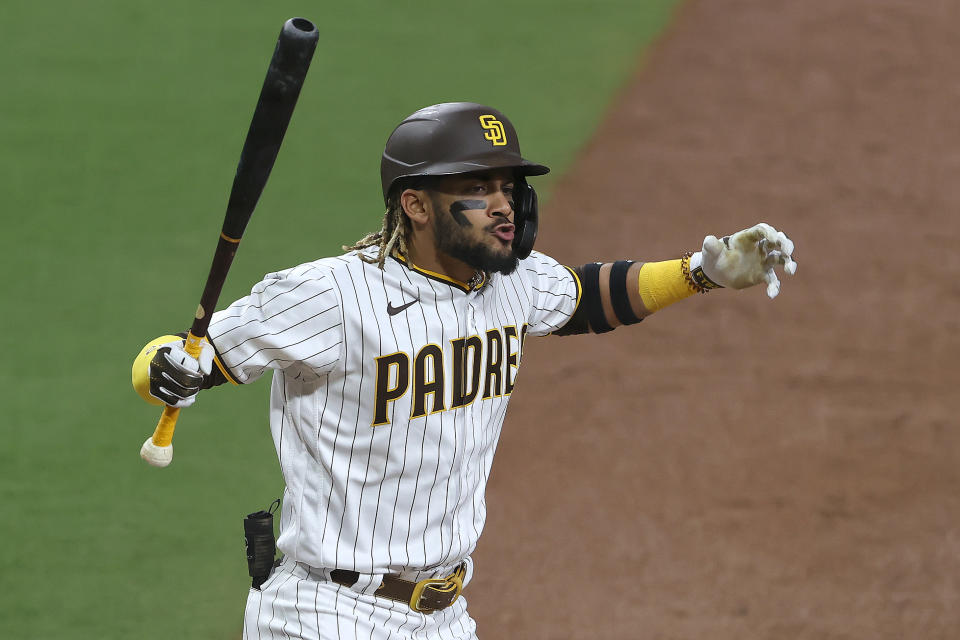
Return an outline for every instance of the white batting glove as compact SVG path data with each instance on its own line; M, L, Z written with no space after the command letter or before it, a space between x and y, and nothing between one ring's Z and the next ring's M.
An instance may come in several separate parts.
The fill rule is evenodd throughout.
M184 349L184 339L161 344L150 363L150 381L149 394L171 407L186 408L193 404L201 387L204 377L211 373L214 356L214 348L205 340L198 358L191 357Z
M772 299L778 295L781 285L774 268L781 264L785 273L792 275L796 272L797 264L793 259L794 243L782 232L765 223L760 223L719 240L711 235L704 239L702 251L691 257L690 268L694 269L701 263L704 275L712 281L724 287L741 289L765 282L767 296Z

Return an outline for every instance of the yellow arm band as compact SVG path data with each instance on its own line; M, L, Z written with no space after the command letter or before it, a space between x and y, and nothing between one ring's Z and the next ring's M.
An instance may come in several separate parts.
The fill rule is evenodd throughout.
M145 345L133 362L132 371L132 381L133 387L137 394L149 404L161 406L165 403L149 394L150 383L149 376L149 365L157 349L163 344L175 341L183 341L181 337L174 335L167 335L156 338Z
M696 291L689 285L684 276L681 259L648 263L643 264L639 272L638 280L639 292L643 303L647 310L652 313L678 301L693 295Z

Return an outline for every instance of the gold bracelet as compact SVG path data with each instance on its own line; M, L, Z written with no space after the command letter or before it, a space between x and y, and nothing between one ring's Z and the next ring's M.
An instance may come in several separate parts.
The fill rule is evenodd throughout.
M681 272L687 285L691 291L701 293L706 293L706 290L698 286L696 282L693 279L690 273L690 262L693 252L688 251L682 254L680 266L681 266Z
M693 291L701 293L706 293L712 289L723 288L722 286L712 281L703 271L702 266L698 266L695 270L691 271L690 267L690 263L693 253L688 251L684 253L681 259L681 270L687 283Z
M686 282L691 291L703 294L707 293L709 289L703 287L694 280L690 272L690 262L693 252L688 251L681 255L681 271Z

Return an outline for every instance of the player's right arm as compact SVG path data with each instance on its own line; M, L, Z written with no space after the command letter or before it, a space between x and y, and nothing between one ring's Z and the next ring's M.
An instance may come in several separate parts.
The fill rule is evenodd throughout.
M225 383L242 384L254 381L267 370L294 368L306 375L322 375L333 369L340 360L343 329L339 302L333 282L322 269L308 265L268 275L245 296L224 309L213 314L199 359L191 358L183 349L183 336L167 335L153 340L142 349L133 364L133 387L146 402L183 408L192 405L198 391Z
M184 349L186 333L177 335L165 335L152 340L144 346L134 361L132 369L132 381L135 391L149 404L160 405L165 404L173 407L184 408L192 405L199 390L227 382L222 373L212 367L215 355L212 345L205 340L198 358L191 357Z
M326 375L339 364L342 356L343 324L337 285L328 265L318 261L268 275L253 287L250 294L213 315L207 334L216 349L216 364L229 381L236 384L247 384L257 379L268 370L292 370L307 377Z

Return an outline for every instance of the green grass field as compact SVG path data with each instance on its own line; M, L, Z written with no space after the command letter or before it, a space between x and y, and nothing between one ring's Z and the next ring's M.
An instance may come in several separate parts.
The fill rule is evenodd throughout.
M447 100L477 100L503 109L518 127L525 155L555 167L552 175L535 183L544 196L598 123L611 97L637 65L643 48L666 24L677 0L495 0L474 6L455 2L366 0L329 6L304 2L146 3L103 0L81 3L6 1L0 26L0 59L4 88L0 95L0 193L6 230L1 239L5 275L2 388L4 412L0 480L5 515L0 526L0 638L236 638L248 587L240 519L278 496L282 485L267 424L268 383L207 393L180 418L175 462L166 470L151 469L138 458L138 448L154 427L159 412L141 402L129 387L129 362L148 338L187 327L199 297L245 133L277 34L285 19L298 14L318 22L322 38L286 140L225 287L220 306L244 294L264 273L330 253L380 224L379 157L385 138L403 116L424 105Z

